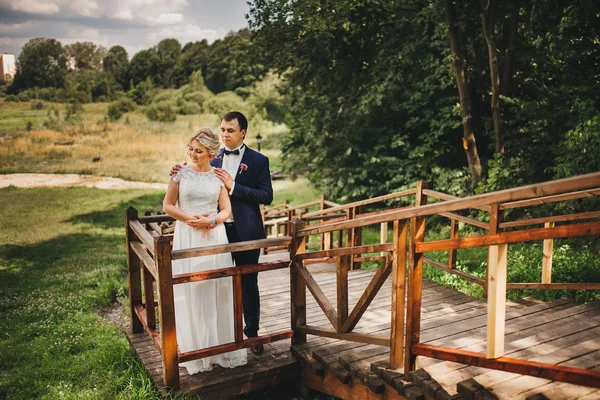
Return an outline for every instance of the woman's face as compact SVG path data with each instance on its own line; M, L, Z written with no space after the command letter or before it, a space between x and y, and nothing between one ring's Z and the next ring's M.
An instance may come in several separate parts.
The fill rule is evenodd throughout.
M200 165L208 164L211 158L210 154L205 146L201 144L198 140L194 139L188 146L188 154L193 163Z

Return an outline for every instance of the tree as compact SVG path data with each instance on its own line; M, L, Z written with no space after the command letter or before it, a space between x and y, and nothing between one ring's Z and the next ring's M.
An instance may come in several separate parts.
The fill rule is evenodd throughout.
M135 86L149 78L154 82L157 75L157 67L160 61L155 49L151 48L152 49L142 50L134 55L129 66L129 76L134 86Z
M67 72L65 52L60 42L54 39L40 38L36 38L30 40L24 45L18 58L17 69L14 79L8 91L14 93L24 89L36 87L62 87Z
M181 54L172 72L172 82L175 86L179 87L187 83L191 74L196 71L200 71L203 76L205 76L209 59L210 46L206 40L201 40L203 41L189 42L183 48Z
M103 58L107 53L106 49L91 42L76 42L65 46L65 50L68 56L69 57L75 60L76 69L86 69L101 70Z
M158 63L156 66L156 73L154 80L155 85L167 88L172 87L172 77L174 68L181 54L181 44L175 39L170 38L160 41L156 47L156 54L158 59Z
M125 49L121 46L116 45L110 48L107 54L103 59L103 69L121 86L122 90L127 91L129 88L129 66L128 55Z

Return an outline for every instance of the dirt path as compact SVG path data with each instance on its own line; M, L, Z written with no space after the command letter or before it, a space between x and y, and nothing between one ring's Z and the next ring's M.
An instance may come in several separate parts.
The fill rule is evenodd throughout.
M160 183L154 183L127 181L119 178L103 177L73 174L34 174L22 173L20 174L0 174L0 188L11 186L22 188L47 187L67 187L80 186L107 189L158 189L165 190L167 185Z

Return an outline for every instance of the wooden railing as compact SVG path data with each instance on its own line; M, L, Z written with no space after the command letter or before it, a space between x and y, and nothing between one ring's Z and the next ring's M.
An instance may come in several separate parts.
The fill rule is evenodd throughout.
M600 234L600 211L504 222L504 210L600 196L600 172L576 177L463 198L458 198L428 189L426 182L417 182L415 189L344 205L327 204L324 199L294 207L284 205L267 209L263 215L288 219L285 235L257 241L172 251L170 235L161 234L158 223L170 220L167 216L138 217L136 209L128 208L126 216L131 322L133 332L148 332L161 352L165 384L178 386L178 363L290 337L293 344L305 343L307 334L386 346L390 347L390 366L396 369L403 368L405 373L415 369L418 355L600 388L600 372L532 362L504 357L505 302L507 289L600 289L599 282L555 283L551 281L551 244L554 239ZM420 328L424 262L484 286L487 290L488 312L487 355L420 343ZM177 354L172 285L231 276L234 283L235 341L210 348ZM245 340L242 333L241 294L241 274L290 267L291 326L289 330ZM289 247L290 261L267 263L172 276L171 260L220 253L279 246ZM544 264L541 283L507 283L507 252L508 244L544 240ZM353 330L391 273L392 279L390 334L386 336L357 333ZM455 269L457 249L485 246L489 249L486 280ZM381 264L351 311L348 302L348 275L358 262L377 261ZM335 260L337 287L335 308L329 301L307 267L310 260ZM450 218L450 239L425 242L425 218L435 215ZM306 291L308 287L332 328L306 325ZM360 213L360 207L411 196L410 206L365 213ZM380 243L364 245L360 239L360 228L378 225L381 230ZM459 237L459 223L467 224L486 232L480 236ZM448 251L449 257L447 265L425 257L425 252ZM472 209L484 211L484 221L462 215L458 212ZM316 250L309 250L310 236L318 238L320 245ZM392 241L388 243L386 231L388 224L393 224ZM338 238L338 247L326 244L335 233ZM320 210L306 212L306 207L326 204ZM159 302L154 301L153 281L157 284ZM155 307L158 307L160 329L156 328Z
M403 365L405 374L415 369L417 356L426 356L577 384L600 387L600 372L540 363L504 357L505 302L507 289L530 287L545 289L600 289L599 282L569 283L550 283L550 241L556 239L600 234L599 215L598 211L508 222L503 222L503 210L600 195L600 172L576 177L463 198L457 198L427 189L426 183L420 182L416 185L414 206L310 226L300 219L292 221L290 231L292 238L292 327L294 331L293 343L303 343L309 334L390 346L390 366L397 369ZM488 322L487 355L420 343L421 305L424 261L487 287ZM348 315L347 300L347 275L350 263L348 256L379 251L391 252L392 288L391 332L389 338L353 333L352 329L390 272L390 263L384 263L378 270L352 312ZM510 243L545 240L545 271L541 283L507 284L507 250ZM391 222L394 224L393 244L351 245L345 248L307 252L306 245L308 237ZM336 257L337 285L337 312L331 305L304 265L306 259L323 256ZM457 249L488 246L487 276L485 281L455 269ZM450 239L424 242L426 217L440 215L451 219ZM305 295L306 286L310 290L334 329L306 326ZM458 234L458 221L486 230L484 235L460 238ZM478 209L489 213L489 222L480 221L456 213L468 209ZM425 258L426 252L449 251L448 266ZM305 218L337 211L333 208L303 215ZM429 196L443 201L427 205ZM410 225L410 238L406 255L407 231ZM404 337L404 312L406 312L406 334ZM545 224L544 228L530 228L536 224ZM406 311L403 304L407 294ZM526 229L506 230L517 227Z
M289 329L279 332L247 339L243 338L241 275L290 267L290 261L281 261L234 267L226 267L214 270L174 275L172 273L172 260L211 255L222 253L258 249L273 246L288 246L292 239L288 236L222 245L211 246L181 250L172 250L172 235L160 234L158 222L173 221L171 217L163 215L138 217L137 209L129 207L125 213L129 293L131 328L133 333L140 333L145 330L150 336L161 354L164 381L167 386L175 388L179 387L179 363L289 338L293 335L293 330ZM234 327L234 341L203 349L179 353L177 347L173 285L230 277L233 281ZM155 282L159 301L155 301L154 284ZM158 329L155 313L158 307Z

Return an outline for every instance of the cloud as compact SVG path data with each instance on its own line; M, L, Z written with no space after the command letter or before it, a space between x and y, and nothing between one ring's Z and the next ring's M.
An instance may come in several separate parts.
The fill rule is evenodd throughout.
M45 1L31 0L17 0L19 1L10 2L10 6L11 6L13 10L22 11L27 13L46 14L54 14L59 13L60 9L58 5L52 2Z
M159 25L169 25L178 24L184 21L184 17L183 14L179 13L162 13L155 19L152 22Z

